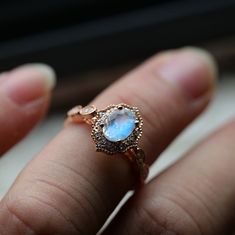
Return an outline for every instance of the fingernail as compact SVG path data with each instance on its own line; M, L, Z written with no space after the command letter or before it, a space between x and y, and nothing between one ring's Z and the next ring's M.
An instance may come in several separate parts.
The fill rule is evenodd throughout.
M4 75L0 79L0 91L4 93L10 99L14 102L21 105L27 104L41 98L53 89L56 83L56 76L54 70L50 66L43 64L26 64L15 69L7 73L2 74Z
M217 76L217 69L216 64L212 56L207 52L201 49L189 47L187 48L181 49L166 60L158 70L157 72L162 79L164 79L180 88L189 98L196 99L200 98L211 90L213 86L215 77Z

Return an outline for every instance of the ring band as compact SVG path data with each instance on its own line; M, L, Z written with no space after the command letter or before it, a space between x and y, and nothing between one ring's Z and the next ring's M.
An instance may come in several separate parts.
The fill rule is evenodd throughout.
M105 153L111 155L119 153L123 153L127 158L133 165L135 170L138 174L139 179L142 184L147 177L149 170L149 166L145 162L145 154L143 150L138 146L138 140L140 139L142 132L143 121L140 114L138 108L130 106L126 104L119 104L117 105L109 105L106 109L102 110L97 110L96 106L90 105L83 107L81 105L73 107L67 114L67 118L64 124L73 123L80 123L84 122L92 126L91 136L96 146L96 151Z

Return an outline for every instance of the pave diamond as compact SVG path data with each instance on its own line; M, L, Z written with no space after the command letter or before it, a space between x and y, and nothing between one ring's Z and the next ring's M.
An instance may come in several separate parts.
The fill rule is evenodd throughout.
M136 116L134 112L127 108L124 108L120 109L116 109L111 112L106 119L106 121L103 128L103 133L106 139L107 139L112 142L116 142L121 141L125 139L132 134L133 130L135 129L136 123Z

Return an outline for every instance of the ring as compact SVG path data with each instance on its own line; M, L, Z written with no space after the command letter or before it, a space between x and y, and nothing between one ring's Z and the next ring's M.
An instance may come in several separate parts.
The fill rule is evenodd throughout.
M120 104L116 105L110 105L103 110L98 110L94 105L90 105L83 107L81 105L73 107L67 114L67 118L64 124L73 123L80 123L84 122L92 126L91 136L96 146L96 151L105 153L111 155L122 153L133 165L135 170L138 174L139 179L142 184L147 177L149 170L149 166L145 162L145 154L143 150L138 146L138 142L142 134L143 120L137 107L132 107L126 104Z

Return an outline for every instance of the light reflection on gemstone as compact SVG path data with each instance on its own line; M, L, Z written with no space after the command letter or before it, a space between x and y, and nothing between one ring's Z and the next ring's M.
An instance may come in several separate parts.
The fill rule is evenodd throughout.
M122 108L124 109L116 109L110 113L106 120L106 123L104 124L103 131L105 137L110 141L114 142L121 141L125 139L129 136L130 136L134 129L135 129L136 123L136 116L134 112L127 108Z

